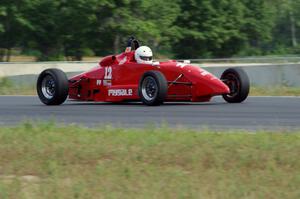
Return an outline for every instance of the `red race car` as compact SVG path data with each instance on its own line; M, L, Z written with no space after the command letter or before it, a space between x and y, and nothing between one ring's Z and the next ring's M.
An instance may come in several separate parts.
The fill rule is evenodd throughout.
M41 102L47 105L61 105L67 98L82 101L110 102L141 101L146 105L152 106L159 105L169 101L208 102L213 96L222 95L225 100L230 103L241 103L247 98L249 91L249 79L246 73L240 68L231 68L226 70L219 79L210 73L197 66L193 66L187 62L180 62L172 60L164 62L156 62L152 60L152 52L150 48L145 46L139 46L139 42L131 37L125 52L118 55L107 56L100 61L98 66L91 70L68 79L64 72L58 69L47 69L40 74L37 81L37 92Z

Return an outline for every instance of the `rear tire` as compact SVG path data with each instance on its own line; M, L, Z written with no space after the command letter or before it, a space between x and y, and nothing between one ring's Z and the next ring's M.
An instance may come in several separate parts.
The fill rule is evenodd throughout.
M141 100L145 105L152 106L157 106L163 104L163 103L166 98L168 90L168 85L167 81L165 77L161 72L157 71L149 71L145 73L144 74L141 79L139 85L139 95L141 99Z
M248 96L250 88L250 82L248 76L244 70L240 68L229 68L222 74L221 78L224 82L230 89L230 94L224 94L223 96L224 100L228 102L229 103L240 103L244 101Z
M46 105L59 105L63 103L64 103L68 96L68 90L69 92L68 83L68 79L64 72L58 69L47 69L42 72L39 76L37 82L37 93L41 102L45 104Z

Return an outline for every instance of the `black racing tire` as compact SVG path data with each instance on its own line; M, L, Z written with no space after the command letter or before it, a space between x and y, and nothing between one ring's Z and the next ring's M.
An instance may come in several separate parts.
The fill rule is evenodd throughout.
M39 97L40 101L46 105L59 105L63 103L64 103L68 96L69 87L68 84L68 79L65 73L62 71L58 69L45 69L39 76L37 82L37 93Z
M139 95L141 99L141 100L145 105L152 106L158 106L164 103L165 100L167 96L168 89L168 85L167 81L165 77L161 72L157 71L149 71L144 73L140 81L139 86Z
M221 77L221 79L230 89L230 94L224 94L223 96L224 100L228 102L229 103L240 103L246 100L248 96L250 88L250 83L249 78L247 74L243 69L239 68L230 68L226 70L225 70Z

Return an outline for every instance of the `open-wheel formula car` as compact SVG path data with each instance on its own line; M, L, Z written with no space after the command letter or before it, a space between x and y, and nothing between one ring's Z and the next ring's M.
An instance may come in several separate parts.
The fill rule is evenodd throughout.
M159 105L169 101L206 102L210 101L213 96L222 95L225 100L230 103L241 103L247 98L249 91L249 79L246 73L240 68L228 68L222 75L220 79L200 67L191 65L187 62L180 62L173 60L162 62L156 62L152 60L152 52L150 48L145 46L139 46L139 42L132 38L129 42L125 52L118 55L107 56L100 61L98 66L91 70L68 79L64 72L58 69L49 69L45 70L39 75L37 83L37 92L41 102L47 105L59 105L65 102L66 98L82 101L109 102L141 101L146 105L152 106Z

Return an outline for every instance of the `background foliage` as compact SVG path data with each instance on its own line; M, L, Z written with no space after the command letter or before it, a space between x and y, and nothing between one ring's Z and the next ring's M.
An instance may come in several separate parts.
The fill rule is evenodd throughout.
M117 53L123 50L126 39L133 35L141 40L143 44L151 46L157 54L182 58L197 58L243 56L277 54L297 54L300 50L298 42L300 29L300 0L166 0L162 1L158 0L1 0L0 5L0 61L8 61L13 49L17 49L24 54L34 55L40 60L81 60L83 56L90 55L102 56L111 53Z

